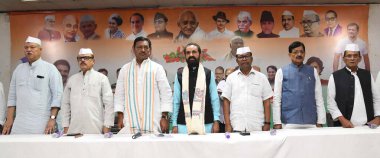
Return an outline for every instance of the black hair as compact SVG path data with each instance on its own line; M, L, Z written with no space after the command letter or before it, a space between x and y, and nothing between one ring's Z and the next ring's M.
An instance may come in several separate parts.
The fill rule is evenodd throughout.
M296 42L291 43L288 48L289 53L292 53L293 49L298 47L302 46L304 51L307 51L305 50L305 46L302 42L298 41L294 41Z
M135 47L137 42L142 41L147 41L150 49L152 49L151 45L151 41L147 38L142 36L137 37L134 41L133 46L134 49Z

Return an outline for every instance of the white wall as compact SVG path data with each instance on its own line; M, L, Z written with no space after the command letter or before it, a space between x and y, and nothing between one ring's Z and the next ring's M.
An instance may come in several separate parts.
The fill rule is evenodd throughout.
M8 93L9 84L11 76L10 64L11 58L10 60L11 52L10 33L10 25L9 18L8 14L4 13L0 13L0 81L3 83L4 87L4 91L7 97Z
M369 12L369 21L368 19L369 25L368 31L369 49L369 53L371 65L371 71L374 78L375 78L378 73L380 69L380 17L379 19L380 13L380 4L372 4L374 5L370 5Z

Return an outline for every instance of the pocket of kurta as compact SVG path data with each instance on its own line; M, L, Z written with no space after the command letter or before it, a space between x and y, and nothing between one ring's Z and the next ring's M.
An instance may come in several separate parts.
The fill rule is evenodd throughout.
M44 83L45 78L34 78L33 81L33 85L32 86L34 90L41 91L43 86L43 81Z
M100 97L101 86L100 84L98 85L94 84L90 84L89 87L88 95L91 97Z

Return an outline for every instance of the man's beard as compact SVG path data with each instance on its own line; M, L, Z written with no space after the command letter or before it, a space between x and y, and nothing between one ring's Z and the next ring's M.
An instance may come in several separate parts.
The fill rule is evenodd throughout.
M189 67L197 67L199 64L199 60L192 56L193 57L189 57L186 61ZM195 60L190 60L190 59L194 59Z

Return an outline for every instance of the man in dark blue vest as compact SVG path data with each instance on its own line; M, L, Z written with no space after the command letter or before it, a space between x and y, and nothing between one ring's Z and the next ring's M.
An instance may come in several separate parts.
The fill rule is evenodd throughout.
M305 55L305 47L303 43L295 40L288 48L290 58L292 62L278 70L275 77L273 111L274 129L287 128L308 128L321 127L326 121L326 115L322 95L322 90L319 76L317 70L310 66L303 63Z
M219 130L219 125L220 105L214 74L200 63L201 55L201 49L199 45L195 43L189 43L184 48L184 52L187 64L186 66L178 69L174 83L173 108L173 113L172 118L173 126L172 133L202 134L209 133L217 133Z
M375 87L373 78L370 72L364 69L358 68L358 64L361 60L361 53L358 44L346 44L343 56L343 60L347 66L333 73L330 77L328 85L328 108L334 120L334 126L341 126L345 128L352 128L358 126L362 126L366 124L373 124L380 125L380 108L379 103L380 100L379 95Z

